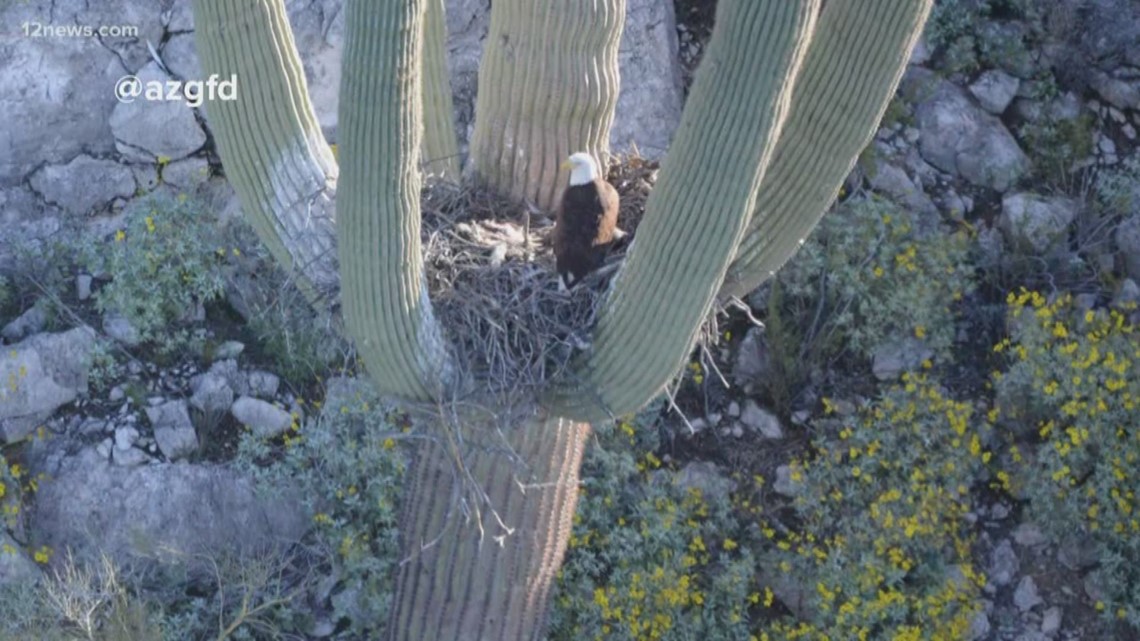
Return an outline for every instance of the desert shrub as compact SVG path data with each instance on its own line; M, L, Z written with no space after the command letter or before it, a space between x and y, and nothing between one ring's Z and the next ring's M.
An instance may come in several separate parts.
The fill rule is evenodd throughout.
M5 276L0 275L0 323L6 322L5 318L8 306L11 300L11 294L9 282Z
M1069 191L1074 181L1075 171L1079 163L1089 158L1093 152L1095 115L1086 113L1072 119L1056 119L1048 116L1037 122L1024 122L1017 130L1018 137L1033 156L1033 170L1037 178L1050 184Z
M971 73L984 66L990 67L1011 64L1022 66L1029 60L1031 40L1043 27L1044 12L1037 4L1036 0L937 0L924 31L926 39L939 54L938 67L949 73ZM986 29L986 22L994 19L1018 19L1031 27L1028 34L1015 35L999 29Z
M1094 191L1097 202L1107 213L1122 216L1129 216L1140 215L1140 156L1134 156L1129 158L1116 167L1100 173L1094 187Z
M1095 582L1104 596L1095 604L1098 610L1140 629L1140 517L1137 513L1137 490L1140 486L1140 385L1140 338L1121 310L1076 310L1071 295L1056 295L1051 301L1039 293L1024 290L1008 295L1011 336L994 347L1009 356L1009 370L994 374L1003 422L1039 441L1035 456L1024 456L1015 448L1014 487L1028 497L1030 512L1039 524L1061 540L1076 536L1093 543L1099 564L1094 571Z
M618 425L598 428L596 441L588 448L582 468L582 488L565 562L559 573L551 606L549 640L612 640L747 639L749 597L754 561L741 544L737 524L732 518L729 502L705 497L698 487L682 488L673 482L674 474L653 454L657 439L652 410Z
M186 346L192 336L179 326L196 307L217 299L223 293L224 283L221 266L229 250L221 246L214 228L214 221L195 203L181 196L175 199L153 196L148 206L135 207L126 214L124 228L117 230L110 242L98 240L82 249L83 261L92 273L105 274L112 279L95 293L96 308L101 312L116 312L126 318L137 331L141 341L153 343L162 353L171 353Z
M251 471L263 491L276 492L288 487L297 491L314 515L316 541L313 546L331 567L331 575L339 578L330 600L335 618L340 620L338 639L379 638L387 619L394 585L393 572L399 556L397 512L406 460L398 444L406 435L392 425L392 417L375 395L362 393L324 408L318 401L311 406L316 415L302 427L299 417L278 446L246 434L239 446L238 462Z
M971 403L955 401L924 374L905 374L901 382L854 415L820 420L813 456L792 460L788 481L795 495L790 513L760 518L761 535L770 541L760 563L796 583L790 588L775 579L762 587L762 604L772 608L777 596L789 610L771 609L771 620L757 638L773 641L787 639L929 639L950 641L964 638L977 606L984 579L971 564L971 528L965 516L971 509L971 486L992 455L983 445L988 437L986 422L973 416Z
M952 306L975 288L967 265L969 240L965 232L920 234L915 216L889 202L874 197L845 204L838 211L824 217L808 241L777 276L768 299L767 332L774 362L784 370L773 382L795 388L810 368L818 368L845 355L867 360L879 345L909 338L919 338L940 359L950 359L955 330Z

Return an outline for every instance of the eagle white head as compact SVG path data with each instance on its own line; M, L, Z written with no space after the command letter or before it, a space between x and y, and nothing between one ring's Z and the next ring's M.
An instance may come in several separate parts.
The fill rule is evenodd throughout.
M598 178L599 171L596 163L592 156L585 152L578 152L573 154L562 164L562 168L566 169L570 169L571 173L569 183L570 186L577 186L587 184Z

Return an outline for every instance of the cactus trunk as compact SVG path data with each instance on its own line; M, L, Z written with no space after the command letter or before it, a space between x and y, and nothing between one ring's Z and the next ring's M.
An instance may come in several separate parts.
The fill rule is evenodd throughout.
M445 0L428 0L424 22L423 67L423 95L424 127L422 151L422 164L425 172L452 181L458 181L460 177L460 160L454 120L454 107L447 61L446 40L447 36Z
M578 472L589 425L551 417L535 417L505 433L507 449L502 441L466 443L461 454L468 475L456 472L454 454L444 446L429 446L419 452L405 500L404 560L397 576L396 598L387 636L393 641L433 639L439 641L484 640L528 641L542 639L548 592L565 553L577 498ZM456 500L459 493L470 517L465 519ZM473 418L466 425L487 424Z
M677 133L648 202L638 235L599 318L591 352L579 364L579 384L556 391L550 400L561 414L581 420L598 420L635 411L661 392L692 350L699 329L710 308L754 208L758 187L767 169L787 112L791 92L812 36L820 0L721 0L718 6L712 41L698 72Z
M475 126L470 147L469 169L476 177L519 200L527 200L544 209L552 210L568 176L559 164L573 152L585 151L604 163L608 154L608 140L619 91L618 48L625 16L625 0L560 0L554 3L531 0L497 0L492 4L490 29L480 67Z
M933 0L833 0L827 3L819 22L817 39L832 45L811 48L792 98L792 110L778 143L771 169L761 184L751 223L729 270L721 295L741 296L756 288L788 260L821 218L874 133L896 89L913 48L932 7Z
M422 401L439 398L450 377L447 350L427 295L420 236L420 201L421 181L418 165L422 135L422 88L420 68L425 0L390 0L379 7L361 0L350 0L346 6L346 29L339 108L342 183L338 197L338 248L342 267L343 319L371 376L385 393Z
M206 109L229 182L238 194L246 217L279 264L295 271L298 284L316 306L327 308L335 301L339 284L336 255L335 204L338 169L329 147L319 128L282 0L237 3L227 0L197 0L194 5L196 43L203 71L226 79L233 75L237 80L236 101L207 101Z

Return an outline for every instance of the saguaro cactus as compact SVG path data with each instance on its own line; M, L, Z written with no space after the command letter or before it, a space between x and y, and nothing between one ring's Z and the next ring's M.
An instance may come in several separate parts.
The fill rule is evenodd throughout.
M637 409L658 392L679 367L717 293L757 284L789 256L820 216L891 96L932 0L827 0L740 0L720 0L714 36L634 245L602 310L591 352L575 364L577 385L550 390L545 408L500 438L478 428L486 419L471 415L464 443L428 447L418 454L402 521L407 561L400 569L389 635L392 639L541 639L545 596L566 546L582 446L590 422ZM419 400L436 398L448 379L450 362L425 289L419 243L419 181L425 0L395 0L370 4L349 0L341 100L342 170L336 222L346 324L381 392ZM311 194L299 199L296 185L321 185L315 194L326 199L336 185L336 167L324 160L280 0L243 3L239 12L229 0L196 0L197 37L206 71L252 75L236 104L207 107L227 170L261 237L292 265L305 255L294 219ZM528 185L552 184L543 166L559 162L576 130L604 142L609 123L606 111L537 109L541 96L574 94L574 82L526 64L487 70L481 78L478 167L493 181L521 197L541 199ZM514 7L516 25L491 31L508 57L516 29L543 43L559 42L579 14L560 13L548 7L617 5L605 2L496 0L495 8ZM452 459L459 456L500 520L480 538L475 529L447 519L453 495ZM594 36L608 44L610 23L601 19ZM503 465L503 441L522 464ZM426 551L420 547L446 524L443 537ZM327 233L332 222L323 222L308 233ZM483 101L490 90L509 99ZM509 63L490 55L487 65Z
M619 91L618 48L625 15L625 0L497 0L492 4L490 29L480 67L475 126L470 146L470 169L476 176L518 199L528 199L540 207L551 209L567 176L559 165L570 153L584 151L603 159L608 152L608 139Z

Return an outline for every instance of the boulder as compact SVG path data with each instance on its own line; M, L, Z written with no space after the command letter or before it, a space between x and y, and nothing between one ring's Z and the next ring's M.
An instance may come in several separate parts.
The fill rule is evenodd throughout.
M271 438L280 434L289 429L292 424L292 417L289 412L265 401L246 396L242 396L235 401L230 409L232 416L241 423L251 428L256 435L262 438Z
M24 551L21 545L14 540L5 529L0 528L0 588L26 588L37 582L42 573Z
M1008 242L1017 248L1039 254L1045 252L1064 240L1067 236L1068 227L1076 217L1077 206L1076 202L1066 198L1048 198L1025 192L1006 195L1002 201L1002 211L997 224Z
M298 541L310 523L301 500L283 489L281 498L261 497L249 479L225 466L163 463L134 467L111 466L91 449L83 449L79 454L62 459L56 469L46 470L48 478L42 482L28 522L37 539L57 551L71 548L78 558L91 558L104 551L121 566L143 559L181 563L197 554L216 556L257 552Z
M192 108L183 100L146 100L141 96L130 102L121 102L116 105L109 121L118 151L129 159L138 162L153 162L161 158L172 160L187 157L202 147L206 141L206 134L198 124ZM165 83L172 79L154 62L150 62L135 74L145 88L150 83Z
M0 337L9 342L17 342L42 330L48 320L46 314L40 305L34 305L19 316L8 323L0 331Z
M166 458L172 461L189 456L197 450L199 445L197 435L187 410L186 402L182 400L174 400L152 407L148 407L145 411L153 429L155 441L159 449Z
M956 176L960 176L973 184L1004 192L1028 172L1030 161L1011 134L997 118L974 105L960 88L947 81L938 81L932 93L917 105L916 110L920 133L919 150L925 160L939 169Z
M1006 110L1017 94L1020 83L1019 79L1000 70L990 70L981 74L975 82L970 85L969 89L984 110L996 115L1000 115Z
M234 392L231 388L225 376L212 370L194 378L191 383L192 395L190 399L190 405L204 412L225 412L229 410L234 400Z
M35 335L0 352L0 443L17 440L27 435L58 408L75 400L79 394L87 392L87 371L91 346L96 338L92 329L81 327L63 333Z
M137 186L131 168L114 161L98 159L81 154L66 164L44 166L30 176L30 186L49 203L56 205L69 214L76 216L85 216L108 206L116 199L128 199L134 196Z

